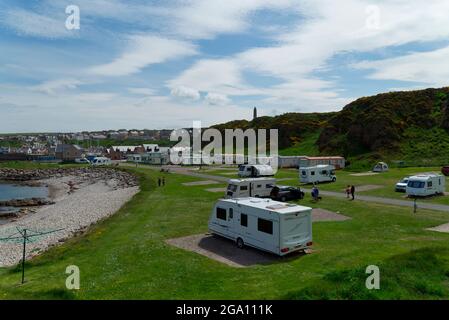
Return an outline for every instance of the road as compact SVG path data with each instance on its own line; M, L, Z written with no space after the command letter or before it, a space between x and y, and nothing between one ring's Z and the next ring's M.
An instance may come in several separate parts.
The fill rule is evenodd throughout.
M356 194L356 201L362 201L383 204L397 206L407 207L414 208L414 202L412 201L394 199L388 198L384 198L372 196L360 195ZM190 170L186 167L179 167L172 166L168 167L171 172L211 180L226 182L230 179L227 177L219 176L215 175L196 172ZM418 201L417 204L418 209L426 209L447 212L449 212L449 205L445 205L428 203L423 203ZM346 193L342 192L336 192L320 190L320 195L341 198L346 198ZM306 189L302 188L303 192L310 193L312 189ZM153 167L149 166L147 167L156 170L160 170L160 167ZM129 165L133 167L133 165Z

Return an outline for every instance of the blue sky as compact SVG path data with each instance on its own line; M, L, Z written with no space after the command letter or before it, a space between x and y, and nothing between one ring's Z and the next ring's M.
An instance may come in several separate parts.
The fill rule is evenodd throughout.
M192 125L192 121L200 121L206 125L237 119L251 119L253 106L257 106L260 115L272 115L287 112L322 112L339 110L354 99L383 92L447 86L449 77L449 22L447 15L449 3L443 0L389 1L352 0L339 1L323 0L182 0L177 1L109 0L29 0L25 1L3 0L0 4L0 132L71 131L130 128L174 128ZM66 29L67 5L76 5L80 11L80 30Z

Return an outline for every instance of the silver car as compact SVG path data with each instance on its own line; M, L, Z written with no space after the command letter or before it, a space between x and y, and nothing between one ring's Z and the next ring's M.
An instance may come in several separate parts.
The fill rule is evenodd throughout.
M398 192L406 192L406 188L409 180L409 178L407 177L398 182L395 187L395 191Z

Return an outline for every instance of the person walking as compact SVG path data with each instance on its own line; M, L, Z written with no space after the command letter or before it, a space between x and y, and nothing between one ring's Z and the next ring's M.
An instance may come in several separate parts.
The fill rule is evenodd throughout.
M162 185L165 186L165 177L163 177L162 180Z
M159 176L158 181L158 185L160 188L161 184L161 179Z
M352 195L352 200L356 199L355 198L355 187L353 184L350 189L351 197Z
M349 199L350 197L351 190L351 186L349 185L348 184L345 191L346 191L347 198Z

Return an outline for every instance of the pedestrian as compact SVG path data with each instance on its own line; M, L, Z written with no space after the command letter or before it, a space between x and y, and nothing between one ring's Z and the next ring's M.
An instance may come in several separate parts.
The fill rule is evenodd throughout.
M162 185L165 186L165 177L163 177L162 180Z
M355 187L356 186L352 185L350 191L352 198L353 201L355 198Z
M161 179L159 176L158 181L158 185L160 188L161 184Z
M312 190L312 197L314 201L318 201L319 199L319 191L317 187L316 186L315 184Z
M349 185L347 185L346 189L346 193L348 200L350 198L351 188L351 186Z

